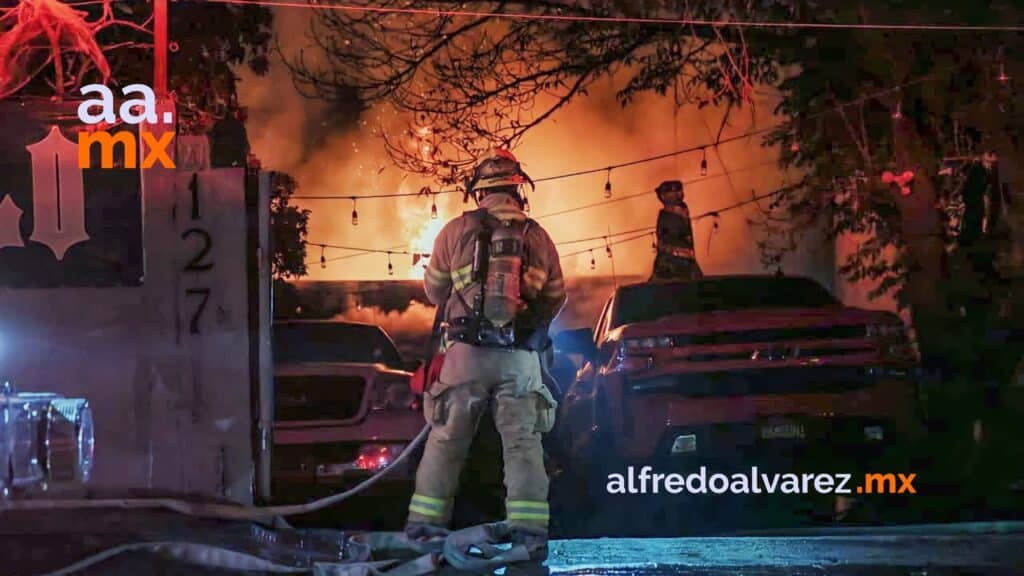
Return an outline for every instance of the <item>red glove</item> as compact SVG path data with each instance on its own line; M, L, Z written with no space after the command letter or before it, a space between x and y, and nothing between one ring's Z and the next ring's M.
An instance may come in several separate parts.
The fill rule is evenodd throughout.
M427 365L421 364L411 378L410 383L410 387L415 394L419 395L423 395L424 391L430 387L433 383L439 379L440 374L444 361L445 353L439 353L432 357Z

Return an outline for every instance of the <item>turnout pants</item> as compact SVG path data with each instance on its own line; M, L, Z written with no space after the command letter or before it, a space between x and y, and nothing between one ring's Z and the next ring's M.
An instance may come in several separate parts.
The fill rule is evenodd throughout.
M463 343L456 343L448 350L439 378L424 394L425 417L432 426L416 476L416 488L410 504L409 521L447 526L450 521L460 476L483 411L490 408L502 441L507 522L511 527L546 533L549 521L548 480L544 466L541 438L553 425L555 401L542 382L539 359L537 352L476 347Z

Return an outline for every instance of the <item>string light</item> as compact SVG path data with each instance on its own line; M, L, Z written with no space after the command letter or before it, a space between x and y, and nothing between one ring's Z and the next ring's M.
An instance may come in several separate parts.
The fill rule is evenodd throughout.
M558 180L598 173L604 171L610 173L611 169L631 167L674 157L699 150L706 160L706 147L710 145L716 146L746 139L768 133L778 128L778 124L749 131L729 137L716 139L714 143L680 149L652 156L637 159L599 168L587 169L533 179L537 183ZM896 86L880 90L807 116L806 119L818 118L854 105L882 97L895 92L900 93L904 88L940 78L936 72L930 75L922 76ZM296 195L291 198L303 200L333 200L378 199L393 198L422 195L421 192L409 192L363 195L358 197L334 195ZM464 193L460 186L453 189L439 190L432 194L443 194ZM605 188L610 192L610 179ZM800 147L796 141L790 145ZM706 167L702 174L706 176Z
M1010 78L1005 71L1005 66L1004 62L1000 62L1000 73L997 78L999 82L1004 83L1009 82Z
M700 176L706 176L708 171L708 166L706 154L706 148L702 148L702 158L700 164Z
M431 215L431 219L436 220L438 217L438 211L436 203L436 197L432 194Z
M353 226L358 226L358 213L356 207L356 199L352 197L353 208L351 216L351 222Z
M391 259L391 252L387 252L387 267L389 277L394 275L394 270L393 265Z
M612 168L610 166L607 170L606 182L604 186L604 198L611 198L612 194L612 186L610 180L610 176Z
M655 233L651 232L651 243L652 253L657 253L657 246L656 237Z
M696 222L708 217L718 218L720 213L738 209L746 205L758 202L765 199L775 197L793 190L794 186L787 186L766 193L754 196L746 200L740 201L717 209L692 216L691 220ZM652 234L650 227L642 229L620 232L598 237L569 241L557 242L556 245L562 245L584 241L605 240L607 246L630 242L643 238L649 238ZM317 245L333 249L357 251L357 254L350 254L329 260L332 261L362 256L369 254L388 254L390 264L390 254L415 254L414 252L379 249L374 249L335 245L310 243L312 245ZM589 252L591 256L591 270L596 269L596 261L594 255L594 248L585 248L576 251L559 254L560 258L567 258L585 254ZM609 237L626 235L636 231L638 234L615 240L610 242ZM430 254L423 254L427 258Z
M605 242L606 253L608 258L612 258L612 252L611 245L607 236L604 238Z
M326 269L326 263L325 250L325 246L321 245L321 247L320 264L322 269Z

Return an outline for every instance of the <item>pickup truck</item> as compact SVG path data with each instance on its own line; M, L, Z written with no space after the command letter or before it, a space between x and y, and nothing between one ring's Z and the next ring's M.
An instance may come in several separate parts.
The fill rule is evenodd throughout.
M622 471L629 465L654 467L657 472L695 470L702 464L715 471L730 472L759 466L763 469L821 471L823 466L851 473L884 466L882 457L920 432L916 415L916 359L900 319L893 313L845 307L809 278L760 276L711 276L699 280L621 285L608 300L594 328L555 335L556 350L583 360L562 402L555 435L570 470L589 478L603 478L601 471Z
M406 447L424 425L419 399L408 387L413 364L403 360L391 338L379 326L352 322L293 320L276 322L273 327L274 374L273 493L276 501L293 501L353 485L384 467ZM416 463L407 460L407 465L382 481L408 488Z

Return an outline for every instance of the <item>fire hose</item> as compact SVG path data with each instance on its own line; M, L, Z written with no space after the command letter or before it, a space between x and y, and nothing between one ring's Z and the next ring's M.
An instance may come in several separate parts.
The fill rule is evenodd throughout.
M399 455L388 465L351 489L304 504L262 507L233 504L199 502L168 498L114 499L21 500L0 500L0 512L7 510L43 510L109 508L132 509L165 509L191 516L243 521L266 521L277 517L292 516L314 512L334 505L365 491L403 463L425 440L431 428L428 423Z
M0 500L0 510L30 510L34 511L80 509L164 509L190 516L224 520L266 522L276 518L310 513L333 506L365 491L405 462L426 439L432 427L427 423L416 436L392 462L359 484L347 490L305 504L262 507L233 504L200 502L169 498L32 500ZM480 572L491 571L507 564L529 560L530 552L521 543L504 550L493 545L509 537L509 529L503 522L475 526L436 538L434 554L445 558L458 569ZM99 553L49 575L61 576L77 572L124 552L139 551L160 552L180 560L220 568L244 571L258 570L277 573L304 573L310 570L273 564L257 557L228 550L187 542L144 542L119 546ZM437 565L434 556L429 554L397 567L387 573L415 576L432 572ZM366 567L365 563L336 566L333 573L342 575L361 564ZM437 335L443 306L439 306L432 334ZM427 380L433 358L429 353L424 365L424 375ZM382 574L377 565L368 567L371 574Z
M178 499L87 499L0 501L0 510L41 510L116 508L123 509L165 509L190 516L239 521L265 521L275 518L309 513L335 505L366 490L405 461L425 440L431 428L428 423L391 464L351 489L301 505L261 507L231 504L196 502ZM531 554L523 544L517 544L505 550L494 545L508 538L509 530L503 522L469 527L435 539L433 552L394 567L392 563L356 562L331 566L329 573L339 576L361 574L419 576L434 572L437 567L437 558L442 556L456 568L476 573L488 572L509 564L528 561ZM101 552L62 569L50 573L45 576L68 576L127 552L145 551L163 554L181 561L227 570L290 574L325 573L323 567L305 568L279 565L246 553L190 542L140 542L121 545Z
M304 504L263 507L230 504L199 502L167 498L145 499L88 499L0 501L0 511L8 510L109 509L165 509L190 516L239 521L266 521L273 518L310 513L335 505L366 490L405 461L423 442L429 433L430 425L426 425L404 450L387 466L351 489ZM105 550L46 576L65 576L79 572L123 553L142 551L160 553L185 562L236 571L255 571L290 574L310 573L310 569L279 565L249 554L191 542L143 542L126 544ZM430 573L436 568L436 562L425 555L401 566L393 573L413 576ZM364 562L334 566L332 574L382 574L378 567Z

